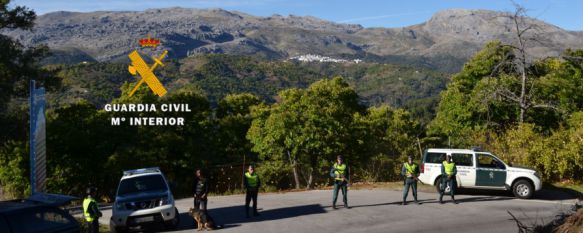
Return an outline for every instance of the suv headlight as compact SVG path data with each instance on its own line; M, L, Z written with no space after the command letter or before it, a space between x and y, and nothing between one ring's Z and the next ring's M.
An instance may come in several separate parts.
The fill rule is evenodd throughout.
M165 197L161 198L159 202L159 206L161 206L166 205L170 203L169 200L169 198L168 197Z

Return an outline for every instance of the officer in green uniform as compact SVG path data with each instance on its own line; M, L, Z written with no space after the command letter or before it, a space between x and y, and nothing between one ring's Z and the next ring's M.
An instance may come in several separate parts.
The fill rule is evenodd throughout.
M457 172L456 166L452 159L451 155L447 155L445 161L443 161L441 169L442 177L441 175L442 181L442 185L441 185L439 202L443 205L443 196L445 192L446 187L449 186L450 188L450 193L452 200L454 204L457 204L457 201L455 199L455 190L457 186L456 178Z
M253 216L259 216L258 212L257 211L257 203L258 191L260 187L261 183L259 178L258 176L254 171L254 167L255 166L251 165L248 167L248 172L245 173L244 185L246 190L245 211L247 219L249 216L249 209L250 201L253 200Z
M413 159L410 155L407 162L403 164L401 171L401 175L405 178L404 182L403 199L402 205L407 205L407 204L406 200L408 195L409 189L411 187L414 199L415 204L420 204L417 199L417 180L420 173L419 168L417 164L413 162Z
M99 231L99 225L98 218L102 216L102 214L99 209L96 201L93 197L94 194L95 196L95 188L89 187L91 188L87 188L86 192L86 196L83 202L83 211L86 222L87 220L88 232L91 233L98 233Z
M349 184L349 170L347 165L343 161L343 157L339 155L336 162L331 169L330 174L331 177L334 178L333 204L333 209L337 209L336 205L338 194L338 189L342 190L344 207L349 209L347 202L347 187Z

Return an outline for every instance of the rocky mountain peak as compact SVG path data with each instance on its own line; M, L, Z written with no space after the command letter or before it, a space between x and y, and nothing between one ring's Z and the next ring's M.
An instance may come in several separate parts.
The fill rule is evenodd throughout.
M59 11L38 16L34 31L6 30L1 33L14 37L26 45L47 44L58 54L58 62L79 62L79 59L105 61L126 59L127 53L138 46L136 41L149 33L163 41L158 50L168 49L171 57L180 58L201 53L223 53L259 56L274 59L282 59L307 54L313 54L338 59L361 59L379 62L394 62L408 64L419 64L446 71L459 69L464 62L490 40L510 41L512 37L512 21L501 12L482 10L450 9L438 12L425 23L401 28L365 28L359 25L337 23L310 16L278 15L259 17L239 12L216 9L196 9L176 7L141 11L101 11L84 13ZM567 48L583 48L582 32L567 31L539 20L527 18L525 22L536 26L545 42L534 46L534 54L542 56L557 55Z

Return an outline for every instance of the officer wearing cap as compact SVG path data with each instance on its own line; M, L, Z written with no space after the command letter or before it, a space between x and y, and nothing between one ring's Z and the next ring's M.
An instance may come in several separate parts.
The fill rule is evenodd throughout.
M456 179L457 171L456 166L452 159L451 155L448 154L446 157L446 160L442 162L441 172L442 174L441 178L442 180L442 184L440 190L440 196L439 201L442 205L443 203L443 197L446 187L449 186L450 188L450 193L452 200L454 204L457 204L457 201L455 199L455 191L457 184Z
M98 218L102 216L102 214L99 209L96 201L93 196L95 195L95 188L91 187L90 187L86 189L86 196L83 202L83 211L86 222L87 220L88 232L91 233L98 233L99 231L99 225Z
M347 164L343 162L343 158L340 154L337 158L337 162L332 166L330 173L330 177L334 178L333 202L333 208L336 209L336 204L338 195L338 191L341 190L343 197L344 208L349 208L347 202L347 187L349 183L349 170Z
M412 156L408 156L408 161L402 165L401 174L405 178L404 182L403 199L402 205L407 205L406 199L407 199L409 188L411 188L414 199L415 204L421 204L418 202L417 195L417 185L418 177L420 173L419 171L419 167L415 162L414 164Z

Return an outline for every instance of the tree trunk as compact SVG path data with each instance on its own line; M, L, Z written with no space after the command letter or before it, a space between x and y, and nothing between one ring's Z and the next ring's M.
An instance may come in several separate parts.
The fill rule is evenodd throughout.
M519 98L520 115L519 122L521 125L524 121L525 115L526 108L527 110L526 89L527 76L526 71L526 56L523 43L522 44L522 40L520 44L521 46L520 52L521 54L521 66L520 70L521 74L521 92Z
M300 182L299 178L297 162L295 160L292 165L293 174L294 174L295 189L300 189Z
M311 190L312 188L313 190L313 177L314 169L312 168L310 168L310 171L308 181L307 188Z
M527 79L526 70L527 65L526 54L526 47L525 42L523 37L523 33L528 29L521 30L519 21L522 16L520 15L523 11L523 7L518 7L513 18L515 26L518 45L519 59L520 64L521 86L521 90L519 98L520 115L519 119L519 123L523 124L524 120L525 112L527 107L526 92L526 83Z
M289 159L291 164L294 177L295 187L295 189L300 189L300 183L298 170L297 161L295 158L292 159L291 155L289 151L289 150L287 151L288 157Z

